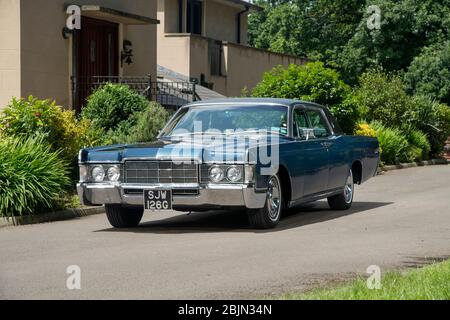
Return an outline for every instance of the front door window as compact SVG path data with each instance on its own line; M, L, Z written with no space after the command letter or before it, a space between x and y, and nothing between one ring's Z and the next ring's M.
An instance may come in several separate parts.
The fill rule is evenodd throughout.
M330 135L326 121L320 111L310 110L306 110L305 113L309 121L310 125L310 129L312 129L315 138L325 138L329 136L331 136Z

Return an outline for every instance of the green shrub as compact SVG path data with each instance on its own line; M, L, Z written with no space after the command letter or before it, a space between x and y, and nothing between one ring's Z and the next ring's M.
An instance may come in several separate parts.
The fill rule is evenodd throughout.
M8 137L0 140L0 216L6 216L25 215L37 213L53 208L64 189L68 187L70 183L68 176L68 167L57 152L52 152L50 147L44 140L44 138L16 138Z
M148 105L146 98L132 90L126 85L108 83L102 86L93 93L88 99L87 105L82 109L82 117L91 120L94 126L102 129L106 132L117 129L122 122L130 121L130 119L133 115L146 109Z
M342 103L330 107L330 110L342 129L346 134L352 134L358 121L360 120L361 116L359 109L359 105L355 96L349 95Z
M411 100L410 108L405 113L405 121L402 127L411 128L415 128L426 134L430 143L430 154L437 157L442 151L448 136L450 136L450 109L447 105L439 103L428 97L424 96L413 96Z
M426 134L425 134L419 130L415 129L411 129L405 133L412 150L411 155L417 161L428 159L431 149L431 147Z
M154 140L158 134L158 133L166 123L169 117L169 113L160 105L156 103L150 103L145 110L135 114L130 117L129 121L122 122L116 130L110 130L106 138L110 144L124 144L144 142L149 142Z
M360 108L361 116L368 121L381 121L382 123L391 127L400 127L404 121L405 112L410 108L411 100L404 90L404 84L400 76L395 74L387 74L381 69L376 69L365 73L359 78L359 86L355 92L355 98L358 102Z
M396 164L402 162L410 162L414 160L411 150L410 146L407 139L403 133L398 129L385 127L381 123L377 122L372 122L369 126L376 130L376 137L377 137L382 151L381 156L381 160L386 164Z
M270 97L296 99L315 102L323 105L329 107L341 104L350 92L350 87L341 80L338 72L330 68L326 68L322 62L312 62L300 66L291 64L287 69L279 66L264 74L262 81L253 89L252 96L257 97Z
M270 97L295 99L314 102L328 107L335 117L344 132L351 134L356 123L359 119L359 114L357 105L350 95L351 88L342 81L338 72L330 68L325 67L322 62L311 62L305 65L291 65L287 68L279 66L264 74L262 81L253 89L252 96L257 97Z
M59 151L60 157L69 162L75 161L79 150L83 147L94 145L98 140L98 134L92 128L90 121L86 119L77 120L74 111L64 110L53 102L46 100L40 100L31 96L26 99L13 99L11 103L5 108L0 116L0 132L7 137L43 137L44 141L50 145L53 151Z
M30 95L27 99L19 99L13 98L10 104L5 107L0 117L0 130L7 136L23 136L28 137L36 134L45 135L49 135L50 127L55 121L55 114L58 108L55 103L48 100L41 100L37 99Z
M439 130L433 137L433 143L431 143L432 148L431 153L433 155L439 155L442 153L444 145L446 140L450 135L450 107L445 104L437 104L434 109L436 113L436 125Z

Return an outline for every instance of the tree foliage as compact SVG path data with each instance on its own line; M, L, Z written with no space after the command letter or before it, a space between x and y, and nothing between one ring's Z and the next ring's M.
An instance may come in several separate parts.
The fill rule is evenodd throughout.
M350 97L351 88L342 81L339 74L336 70L325 67L322 62L312 62L301 66L291 65L287 68L277 67L264 75L262 80L252 92L253 97L272 97L294 99L314 102L329 107L331 111L336 118L343 130L347 133L352 133L355 124L359 117L357 105L354 100Z
M446 41L446 42L433 45L424 49L422 53L414 59L405 76L405 80L409 93L415 94L426 95L439 100L448 104L450 104L450 41Z
M287 69L280 66L264 74L262 82L253 90L253 96L260 97L277 97L282 98L297 99L315 102L327 106L332 106L341 103L350 92L350 87L341 80L338 72L330 68L326 68L322 62L313 62L300 66L291 64Z
M267 49L277 52L303 56L325 60L332 60L340 49L352 36L362 16L361 11L365 0L342 0L332 1L324 0L308 1L304 0L288 1L276 1L260 0L255 2L266 10L251 14L249 20L249 40L250 44L259 48Z
M444 42L450 36L450 0L437 1L433 0L339 0L335 1L323 0L308 0L276 1L260 0L256 2L265 8L264 12L252 14L249 21L250 44L260 48L302 56L323 61L328 65L338 68L344 80L351 84L356 84L359 76L367 70L379 66L388 71L406 70L414 59L421 53L424 47ZM373 14L368 8L375 5L379 7L381 15L380 28L369 29L367 23Z

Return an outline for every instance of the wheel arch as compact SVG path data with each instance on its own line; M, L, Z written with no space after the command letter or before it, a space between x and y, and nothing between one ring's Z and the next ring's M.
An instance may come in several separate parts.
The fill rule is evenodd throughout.
M284 165L280 165L278 173L281 184L284 200L285 204L289 203L292 199L292 189L291 178L288 170Z
M362 182L362 163L360 160L356 160L352 162L351 171L352 169L354 183L359 184L363 183Z

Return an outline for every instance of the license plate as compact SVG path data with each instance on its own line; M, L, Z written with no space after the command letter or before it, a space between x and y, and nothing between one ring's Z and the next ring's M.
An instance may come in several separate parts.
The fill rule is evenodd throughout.
M157 211L172 210L172 190L144 190L144 209L146 210Z

